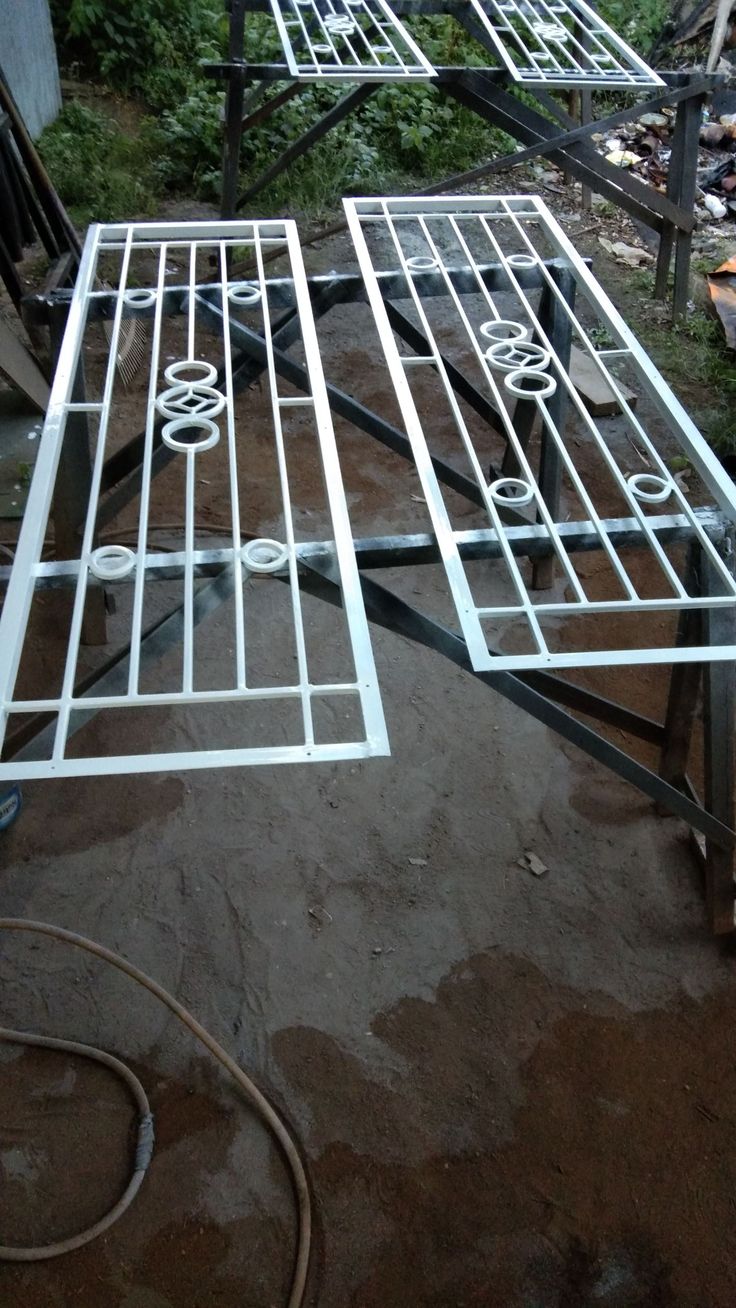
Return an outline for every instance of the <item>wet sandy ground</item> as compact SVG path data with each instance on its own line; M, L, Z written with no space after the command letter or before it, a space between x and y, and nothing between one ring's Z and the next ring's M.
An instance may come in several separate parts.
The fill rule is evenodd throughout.
M736 1297L733 1255L736 1088L731 1017L736 993L731 949L708 938L697 881L679 822L656 817L644 799L442 658L374 628L373 637L393 756L365 763L28 784L24 817L0 843L2 912L50 920L92 936L158 977L219 1037L283 1110L302 1141L314 1186L316 1221L311 1304L332 1308L730 1308ZM134 1207L104 1239L57 1262L21 1268L0 1265L2 1308L268 1308L284 1303L293 1246L293 1209L280 1157L223 1076L153 1000L117 975L59 946L2 940L3 1022L99 1045L130 1061L152 1094L158 1150ZM118 1195L126 1174L132 1114L123 1092L106 1072L65 1057L5 1050L0 1081L0 1237L4 1243L44 1243L93 1222ZM397 493L397 465L356 434L339 433L357 532ZM417 602L442 610L442 580L429 568L416 579ZM421 529L423 507L410 498L417 483L403 470L406 508ZM381 400L357 339L351 365ZM550 869L537 879L517 861L533 850ZM633 688L654 714L661 688L645 682ZM179 740L196 748L197 726L184 721ZM345 318L324 327L338 341ZM207 631L217 658L217 621Z

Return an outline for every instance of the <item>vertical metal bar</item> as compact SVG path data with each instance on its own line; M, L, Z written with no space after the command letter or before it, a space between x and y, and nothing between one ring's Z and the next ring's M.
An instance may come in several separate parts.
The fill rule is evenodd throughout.
M552 299L547 309L548 323L543 320L540 305L540 322L543 326L565 375L569 374L572 337L572 316L575 304L575 281L570 269L553 268L552 275L571 313L564 312L562 301L545 287ZM561 474L562 470L560 449L547 421L543 421L541 439L538 483L545 502L557 522L560 514ZM564 438L568 394L565 386L559 385L544 407L556 431ZM554 577L554 553L551 547L547 555L534 562L532 583L535 589L550 588Z
M86 413L72 410L67 416L54 489L53 510L55 553L58 559L75 559L80 557L80 528L86 517L92 474L89 428ZM81 640L89 645L103 645L107 639L104 589L99 587L87 596ZM67 306L54 302L50 307L50 339L54 370L58 363L67 317ZM81 351L75 369L70 397L71 403L83 403L85 399L84 359Z
M263 319L264 340L266 346L271 404L283 513L285 538L288 551L289 583L301 696L301 703L304 732L304 744L309 745L314 744L314 730L309 685L309 677L294 536L294 530L286 455L278 390L268 293L259 227L254 228L254 237Z
M227 269L227 246L223 240L220 244L221 298L222 306L222 334L225 377L226 411L232 535L234 583L236 675L236 685L244 690L247 685L245 650L245 620L243 600L243 567L240 555L242 541L234 407L234 393L230 327Z
M163 242L160 249L150 366L147 411L141 479L137 555L132 612L128 694L132 696L138 693L145 582L145 562L147 547L149 511L156 416L155 404L160 366L161 336L166 269L167 245Z
M185 529L183 661L182 690L186 693L193 691L194 596L194 588L195 504L196 452L192 448L186 452Z
M59 712L54 742L53 759L58 762L64 756L70 716L81 632L88 586L88 569L86 560L93 546L100 487L105 457L106 441L116 369L125 292L132 246L133 230L132 226L127 232L122 259L116 306L109 345L109 352L89 494L89 499L81 555L82 559L77 582L61 696L62 704Z
M736 815L734 793L736 777L735 758L736 706L736 662L727 660L705 663L703 705L705 806L708 812L733 829ZM706 838L705 874L707 911L712 930L718 935L734 931L734 850L725 848ZM707 643L715 645L736 640L736 614L733 609L704 608L703 613L704 633ZM701 558L701 577L705 596L717 581L710 559L703 554ZM726 561L732 571L734 562L733 532L726 537L727 554Z

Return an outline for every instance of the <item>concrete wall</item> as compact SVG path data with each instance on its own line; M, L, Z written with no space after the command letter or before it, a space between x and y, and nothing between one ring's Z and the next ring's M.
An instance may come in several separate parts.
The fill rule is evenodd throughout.
M55 118L61 107L61 100L57 60L47 0L0 0L0 62L6 79L32 136L36 138L45 126Z

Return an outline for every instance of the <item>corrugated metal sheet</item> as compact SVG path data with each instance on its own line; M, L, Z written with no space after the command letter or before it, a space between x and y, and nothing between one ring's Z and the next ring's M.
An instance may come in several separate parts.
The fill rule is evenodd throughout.
M30 134L36 139L47 124L54 120L61 107L61 99L57 59L48 4L48 0L0 0L0 63L12 93L26 122Z

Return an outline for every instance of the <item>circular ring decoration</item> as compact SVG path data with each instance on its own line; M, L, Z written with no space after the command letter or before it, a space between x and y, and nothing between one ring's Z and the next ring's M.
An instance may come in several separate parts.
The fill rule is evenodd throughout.
M354 20L346 14L344 15L332 15L328 16L323 20L326 30L333 35L348 35L355 31L356 24Z
M551 396L557 390L557 381L550 374L523 367L508 373L504 379L505 388L518 397L530 399L541 399Z
M507 261L508 265L514 268L531 268L536 266L538 262L537 256L527 253L516 253L507 256Z
M156 290L141 288L133 288L125 290L123 298L126 304L132 307L139 308L151 307L156 301L157 295Z
M643 502L656 504L665 502L672 494L674 487L672 482L658 475L646 473L638 473L627 478L628 485L636 498Z
M493 500L500 505L519 507L523 507L531 503L534 497L534 489L528 482L520 478L508 477L502 477L490 484L489 491Z
M479 334L494 342L503 342L515 340L528 340L530 336L530 328L516 321L499 319L500 320L492 320L482 323L479 329Z
M210 385L217 379L217 370L213 365L202 360L187 360L177 361L169 365L164 371L164 377L172 385L179 383L199 383ZM195 371L195 377L181 375Z
M537 22L532 25L534 33L541 39L557 41L563 43L568 40L569 34L566 28L559 24L542 22Z
M315 53L322 54L332 54L332 46L325 43L312 43L312 49Z
M251 284L246 282L232 284L228 290L228 298L233 304L244 306L251 306L257 304L261 298L261 292L260 288Z
M288 547L283 543L267 538L260 538L248 542L241 550L241 559L251 572L266 574L278 571L285 565L288 559Z
M550 352L535 342L517 339L498 340L486 350L485 356L492 367L505 372L511 372L522 369L532 372L544 371L549 365L551 358Z
M132 572L136 563L136 555L127 546L110 544L102 546L93 551L89 557L88 564L90 570L94 576L103 581L121 580Z
M177 452L192 454L203 452L211 448L219 441L220 433L218 427L210 418L196 415L191 417L183 416L166 423L162 430L162 440L171 449ZM208 434L197 440L185 440L177 438L177 432L184 432L201 431Z
M181 382L163 392L156 398L155 405L159 412L169 419L175 419L182 416L196 418L215 418L225 407L226 399L223 393L211 386L195 383Z
M435 257L429 256L412 256L406 260L407 267L410 271L419 272L424 272L434 270L438 265L438 261Z

